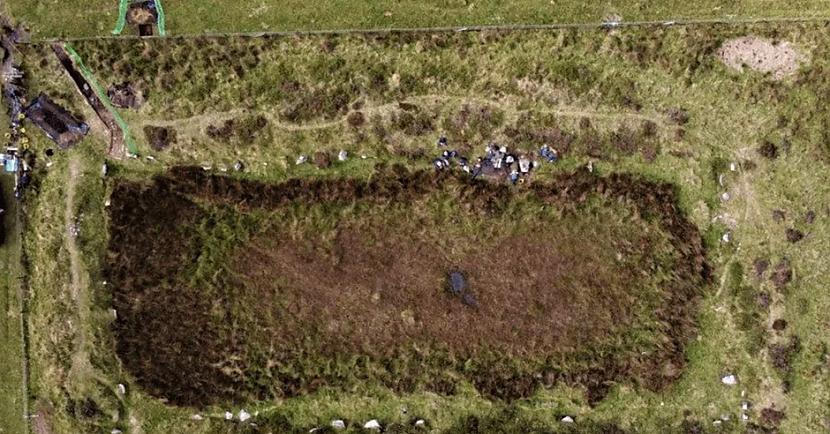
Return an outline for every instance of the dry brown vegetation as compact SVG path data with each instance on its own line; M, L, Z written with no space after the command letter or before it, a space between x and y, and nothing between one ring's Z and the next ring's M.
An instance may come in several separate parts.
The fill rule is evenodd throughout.
M199 169L181 168L148 184L118 183L112 197L109 273L119 317L115 327L120 357L147 391L176 403L192 405L253 396L293 396L324 387L354 387L356 382L378 382L401 392L424 389L451 395L460 380L470 381L481 393L506 400L529 396L537 387L563 382L584 387L591 402L603 397L612 381L632 381L657 389L677 378L684 364L683 347L694 331L695 302L708 277L699 233L678 211L674 189L621 174L603 179L582 172L515 193L504 187L395 168L380 172L369 182L353 180L294 180L272 185L206 174ZM272 210L310 214L345 205L333 227L306 226L302 242L294 241L286 224L271 225L269 230L251 230L251 238L226 246L228 269L208 267L210 277L203 281L186 278L216 248L201 235L240 231L226 225L222 216L237 215L249 226L258 226L257 213ZM449 225L474 224L482 239L455 239L459 232L419 221L412 212L371 214L365 218L352 207L371 209L393 203L432 203L448 195L459 202L458 215L442 220ZM502 234L493 222L503 221L519 200L551 207L553 220L526 223ZM479 308L473 308L441 291L450 268L465 271ZM612 218L616 205L635 213L632 221L622 224Z

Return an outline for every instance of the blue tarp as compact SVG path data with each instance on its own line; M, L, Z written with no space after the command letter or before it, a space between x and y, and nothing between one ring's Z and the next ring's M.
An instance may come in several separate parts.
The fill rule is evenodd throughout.
M18 170L18 159L16 158L5 158L4 161L4 170L7 172L12 173L16 173Z

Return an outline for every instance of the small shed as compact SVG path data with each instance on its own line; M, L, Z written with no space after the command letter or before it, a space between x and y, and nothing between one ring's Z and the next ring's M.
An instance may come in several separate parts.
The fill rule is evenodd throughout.
M45 94L40 94L36 100L30 105L25 110L26 117L42 130L45 134L61 148L65 149L72 146L82 139L89 132L89 126L85 123L79 121L63 108L54 103Z
M126 18L128 23L137 27L140 36L152 36L154 33L154 27L156 24L158 17L158 12L156 8L155 0L134 0L129 6Z

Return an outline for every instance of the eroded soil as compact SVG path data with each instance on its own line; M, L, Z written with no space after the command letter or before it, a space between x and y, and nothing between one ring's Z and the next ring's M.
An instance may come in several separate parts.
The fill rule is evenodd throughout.
M699 232L677 209L675 189L623 174L603 178L580 172L520 190L425 172L410 173L395 167L380 171L370 180L294 180L272 185L212 175L197 168L179 168L148 183L118 182L112 195L108 272L119 317L115 327L118 355L147 391L181 405L201 405L236 399L295 396L326 387L354 388L365 382L379 383L400 392L424 389L451 395L460 381L469 381L484 395L505 399L527 397L540 387L562 382L583 387L592 403L602 398L612 382L634 382L656 390L678 378L684 365L683 346L695 333L694 321L698 296L709 279ZM252 238L229 249L228 266L203 283L187 277L208 250L194 228L221 228L205 207L229 207L242 215L299 206L333 206L406 204L427 200L435 194L453 194L458 204L459 222L487 222L507 213L517 198L539 200L561 219L558 225L528 223L512 233L485 235L479 246L476 239L446 240L453 233L403 220L380 224L348 217L318 237L292 238L284 224L253 232ZM479 305L475 309L444 291L449 268L465 271ZM633 210L637 228L587 216L597 205ZM650 336L648 343L632 336Z

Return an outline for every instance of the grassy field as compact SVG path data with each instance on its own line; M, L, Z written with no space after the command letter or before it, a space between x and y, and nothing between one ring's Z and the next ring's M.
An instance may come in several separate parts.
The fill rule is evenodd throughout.
M201 34L208 33L398 28L492 25L582 23L597 23L616 15L627 21L650 21L716 19L728 20L827 17L830 10L824 1L806 0L784 3L767 0L744 0L726 3L713 0L689 2L670 0L647 2L628 0L609 2L596 2L532 0L516 0L507 2L500 0L416 0L388 1L335 0L263 2L259 0L245 0L234 2L232 6L221 0L210 0L201 2L165 1L164 6L169 34ZM119 6L117 0L76 0L70 4L54 0L8 0L8 6L11 16L29 26L35 38L97 36L108 36L116 21Z
M0 370L4 373L0 379L0 433L24 433L27 423L24 418L26 403L22 333L22 292L21 287L23 275L21 263L21 245L18 206L14 198L14 178L5 174L0 174L0 195L5 201L0 207L5 208L4 212L0 217L4 238L0 243L0 297L0 307L3 313L0 322L0 341L4 350L0 354Z
M487 399L471 387L462 387L449 397L422 391L399 393L374 385L349 390L327 389L296 398L223 403L203 408L174 408L144 394L115 356L110 309L112 292L100 282L108 238L105 202L112 187L98 176L104 147L91 139L77 149L58 153L27 206L26 251L32 262L33 387L41 408L48 408L58 432L95 432L116 427L133 432L243 432L255 429L222 420L224 411L248 410L276 432L305 431L344 417L352 426L376 417L385 424L403 424L423 416L435 432L518 431L608 432L608 423L628 432L745 432L749 423L778 428L784 433L825 433L830 421L830 380L827 257L830 226L827 131L830 114L822 103L830 94L830 41L822 24L627 29L613 32L567 30L544 32L362 36L170 41L105 41L77 43L76 47L104 85L129 81L142 85L148 101L139 109L123 111L141 143L142 158L112 162L112 175L122 179L145 180L177 164L201 165L242 178L277 183L291 178L326 179L342 176L372 179L376 162L403 163L411 168L428 167L438 134L447 133L452 146L474 155L491 138L530 151L543 142L557 144L564 159L535 173L538 182L549 181L593 161L596 174L631 173L679 186L681 208L704 235L716 283L705 290L698 318L699 337L686 348L686 367L677 383L656 393L636 385L615 383L606 399L590 407L582 389L558 385L511 404ZM793 43L807 57L795 75L780 81L761 73L731 71L714 56L723 41L747 34ZM58 94L78 112L86 113L44 47L25 48L27 76L32 77L33 90ZM84 214L76 244L82 252L78 278L88 290L87 308L72 301L71 243L66 242L66 217ZM326 151L331 156L345 148L353 158L324 168L293 164L298 155ZM69 174L73 166L83 175L68 209ZM169 129L166 142L143 134L148 126ZM722 385L722 375L736 374L738 386ZM566 414L577 417L573 429L557 421ZM765 409L781 410L785 417L776 423ZM804 238L787 240L787 229L800 231ZM239 160L247 167L237 175L230 169ZM127 384L127 397L117 394L117 383ZM742 402L752 403L742 423ZM195 412L206 420L191 420Z

